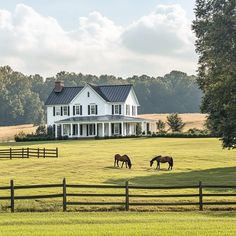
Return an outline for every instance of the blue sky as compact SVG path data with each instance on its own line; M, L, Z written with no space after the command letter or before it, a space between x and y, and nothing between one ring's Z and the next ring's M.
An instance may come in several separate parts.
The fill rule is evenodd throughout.
M16 0L6 1L0 0L0 46L1 54L0 65L8 64L14 68L28 74L40 73L45 76L50 76L62 70L98 74L112 74L125 77L133 75L147 74L155 77L169 72L173 69L184 71L195 75L197 58L194 49L194 36L191 31L191 22L194 17L193 9L195 2L191 0L122 0L117 1L107 0L39 0Z

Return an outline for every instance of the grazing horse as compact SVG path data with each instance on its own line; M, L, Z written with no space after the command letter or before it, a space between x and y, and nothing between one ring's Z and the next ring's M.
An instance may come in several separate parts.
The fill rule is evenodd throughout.
M119 167L119 164L118 164L120 160L122 163L121 167L122 169L124 162L126 165L126 169L128 164L129 169L131 169L131 165L132 166L130 158L126 155L121 156L120 154L116 154L114 157L114 167L117 167L115 166Z
M169 156L162 156L161 155L154 157L150 162L150 167L152 166L154 161L157 161L157 165L156 169L160 169L160 163L164 163L168 162L169 164L168 170L172 170L173 164L173 158Z

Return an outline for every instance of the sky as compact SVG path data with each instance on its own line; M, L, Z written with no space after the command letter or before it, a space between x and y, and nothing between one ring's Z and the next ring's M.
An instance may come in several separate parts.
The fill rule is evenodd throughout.
M100 75L107 74L124 77L144 74L156 77L166 74L173 70L179 70L191 74L196 74L197 62L197 57L194 46L195 37L191 29L191 23L194 18L194 0L102 0L20 0L0 0L0 66L9 65L15 70L28 74L40 74L46 77L52 76L61 71Z

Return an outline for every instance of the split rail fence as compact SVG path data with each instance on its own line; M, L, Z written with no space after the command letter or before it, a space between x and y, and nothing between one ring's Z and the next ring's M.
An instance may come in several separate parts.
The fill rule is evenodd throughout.
M6 196L0 195L0 200L9 200L11 212L15 212L15 202L19 200L40 199L53 199L57 198L61 199L61 204L63 211L67 211L67 206L74 206L95 205L99 206L110 205L120 205L124 210L128 211L131 206L141 206L145 207L152 206L194 206L198 207L200 211L203 211L203 206L208 205L219 205L223 206L228 205L236 205L236 201L224 201L226 200L218 201L203 201L204 197L236 197L236 193L228 193L228 189L236 189L236 186L224 185L204 185L200 181L198 185L180 186L139 186L129 185L128 181L123 185L96 185L74 184L67 184L65 179L63 179L62 183L58 184L27 185L14 185L14 181L12 179L9 186L0 186L0 193L3 190L7 190L10 192L10 196ZM188 189L192 189L196 190L197 194L168 194L170 193L162 194L131 194L130 190L154 190L180 190L180 189L184 190ZM58 188L61 193L55 194L27 195L17 195L16 192L21 189L45 189L48 188ZM95 199L102 197L102 198L107 197L114 199L119 198L123 198L123 201L95 201L87 200L95 197ZM121 189L123 193L97 193L98 189ZM215 193L204 193L202 189L213 189ZM195 201L188 202L184 202L178 199L188 199L193 197ZM162 202L167 198L174 198L176 202ZM86 201L74 201L75 197L79 199L82 197L86 197ZM84 189L96 190L96 193L86 193ZM136 202L131 201L135 198L145 200L145 202L140 201ZM82 190L78 193L71 193L72 189L77 190ZM155 202L150 202L146 200L151 198L155 199ZM216 189L222 189L217 194ZM73 201L69 200L73 196ZM226 191L222 191L223 188ZM162 199L162 201L157 200Z
M9 159L18 158L29 158L34 157L41 158L39 157L46 158L57 158L58 156L58 148L53 149L39 148L11 148L7 149L0 149L0 158L11 158Z

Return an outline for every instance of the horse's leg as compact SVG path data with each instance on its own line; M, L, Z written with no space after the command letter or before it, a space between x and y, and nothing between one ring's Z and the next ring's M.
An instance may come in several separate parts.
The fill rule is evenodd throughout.
M114 167L116 167L116 158L114 161Z
M117 167L119 167L119 160L117 160Z
M123 168L124 161L123 160L121 168Z
M157 160L157 165L156 169L158 169L159 165L159 162Z
M126 166L126 168L128 168L127 163L128 162L125 162Z

